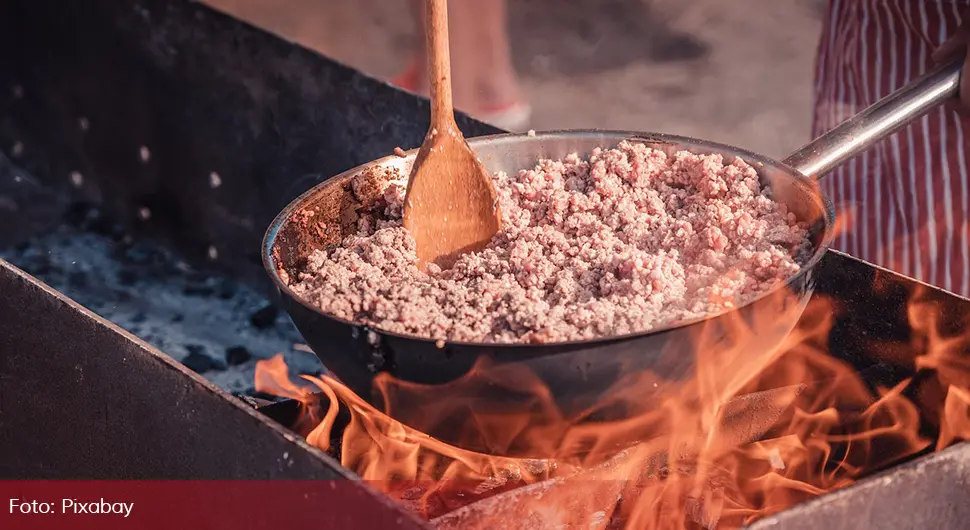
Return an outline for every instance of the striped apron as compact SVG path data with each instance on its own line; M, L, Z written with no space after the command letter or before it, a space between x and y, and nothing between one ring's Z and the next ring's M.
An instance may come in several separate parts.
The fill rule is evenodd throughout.
M832 198L844 226L833 247L860 258L965 296L970 296L970 255L968 193L968 165L970 161L970 125L948 108L940 108L829 174L822 182L822 189ZM821 134L932 67L931 55L934 49L957 29L970 0L830 0L817 56L813 136Z

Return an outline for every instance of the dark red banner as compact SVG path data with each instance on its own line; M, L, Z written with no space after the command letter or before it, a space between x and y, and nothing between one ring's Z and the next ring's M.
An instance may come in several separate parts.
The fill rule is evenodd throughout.
M373 492L358 482L340 480L336 481L0 481L0 530L84 529L99 530L106 529L170 530L177 529L268 529L279 530L302 529L404 529L413 530L428 528L389 499Z

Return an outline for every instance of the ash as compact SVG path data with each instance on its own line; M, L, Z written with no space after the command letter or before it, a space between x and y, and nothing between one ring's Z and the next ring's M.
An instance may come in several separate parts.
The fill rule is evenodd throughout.
M121 226L102 217L96 208L81 204L67 206L61 223L13 247L0 248L0 256L86 307L183 363L227 391L252 396L255 364L260 359L283 353L290 368L298 373L319 374L323 369L315 355L294 349L303 340L287 317L254 291L229 279L191 269L172 252L151 243L133 239Z

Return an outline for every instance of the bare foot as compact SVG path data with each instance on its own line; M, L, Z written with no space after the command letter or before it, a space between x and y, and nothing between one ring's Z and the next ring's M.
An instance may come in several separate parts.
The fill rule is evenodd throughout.
M519 131L527 127L531 109L522 99L514 73L504 72L479 72L472 69L457 69L461 74L460 82L455 82L453 88L456 108L480 120L506 130ZM390 82L408 91L428 98L428 82L425 62L423 57L413 59L405 71Z

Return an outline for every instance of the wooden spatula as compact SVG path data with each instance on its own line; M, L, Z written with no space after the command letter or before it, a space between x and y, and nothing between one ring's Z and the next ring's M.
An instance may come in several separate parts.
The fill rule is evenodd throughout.
M443 268L449 268L461 254L481 250L500 229L501 225L497 196L490 177L464 139L455 121L451 89L448 31L447 0L427 0L427 42L432 110L430 129L416 158L410 175L403 213L403 223L416 241L417 256L422 269L432 262Z

